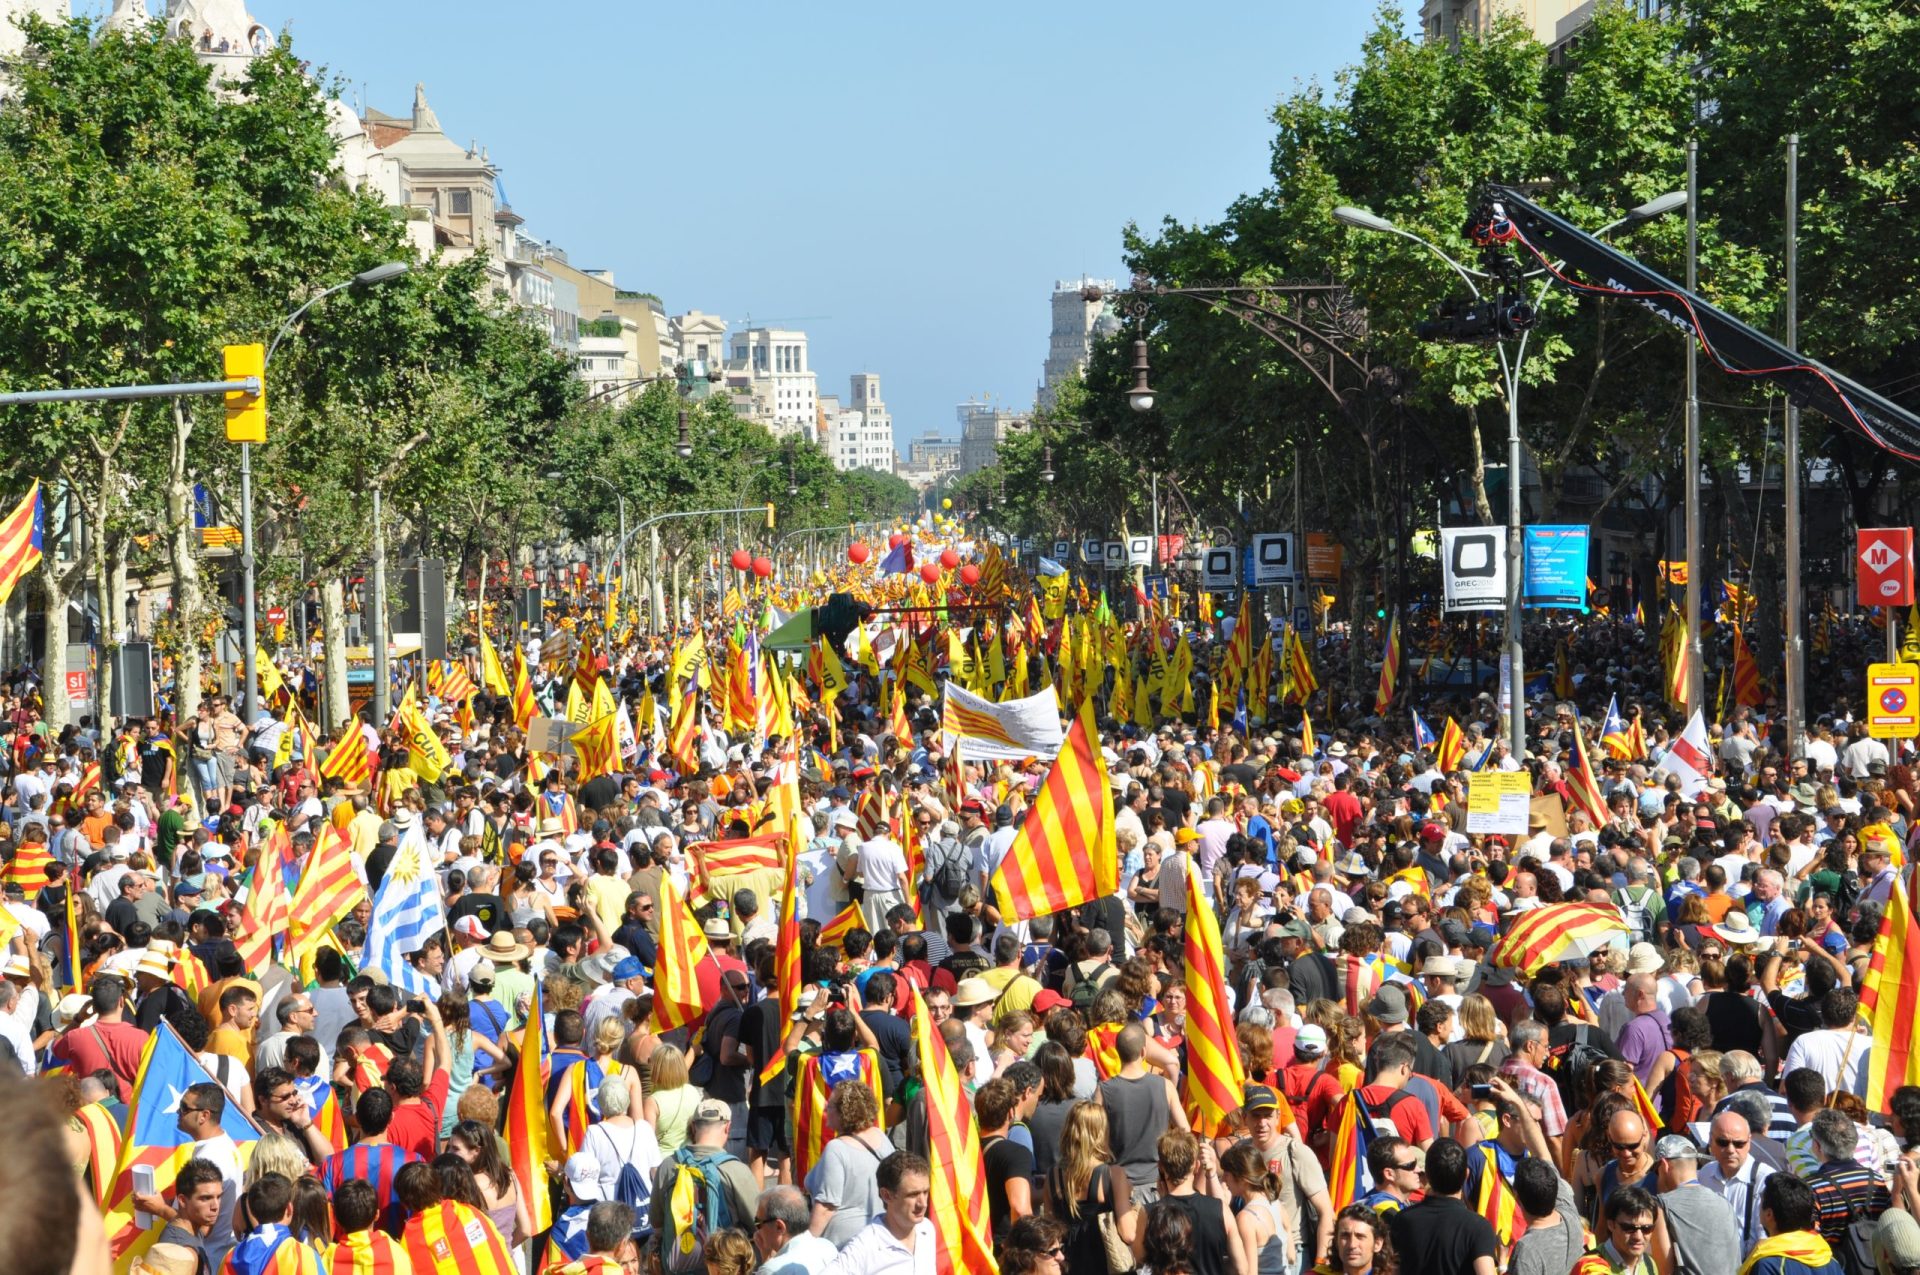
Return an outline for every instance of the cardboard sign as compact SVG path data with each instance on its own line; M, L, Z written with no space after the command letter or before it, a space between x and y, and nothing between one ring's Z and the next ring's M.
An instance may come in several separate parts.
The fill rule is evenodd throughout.
M560 756L573 754L571 740L579 725L564 719L535 717L529 725L527 736L527 751Z
M1546 821L1546 829L1554 838L1567 835L1567 824L1564 803L1558 794L1550 793L1532 797L1530 803L1529 814L1540 814Z

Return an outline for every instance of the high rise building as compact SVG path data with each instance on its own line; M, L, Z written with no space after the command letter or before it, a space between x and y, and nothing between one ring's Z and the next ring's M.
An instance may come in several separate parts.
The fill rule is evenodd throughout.
M1051 410L1057 400L1059 385L1084 371L1089 359L1093 341L1117 328L1117 319L1109 313L1110 298L1117 287L1113 281L1083 276L1076 280L1057 280L1052 294L1049 350L1037 399L1039 410ZM1101 300L1087 300L1087 289L1098 289Z
M748 414L780 438L797 434L813 441L817 431L817 379L808 362L808 342L805 332L757 327L733 334L726 371L729 388L747 404Z
M963 477L996 463L1000 443L1013 431L1029 424L1029 416L976 400L959 404L956 410L961 429L960 451L958 473Z
M1422 32L1429 41L1456 43L1460 38L1486 35L1497 17L1512 15L1520 17L1543 44L1552 45L1564 37L1563 24L1577 9L1591 9L1591 3L1580 0L1423 0L1421 11Z

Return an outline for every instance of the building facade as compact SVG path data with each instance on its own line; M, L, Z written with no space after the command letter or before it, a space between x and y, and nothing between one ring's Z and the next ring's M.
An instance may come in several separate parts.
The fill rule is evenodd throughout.
M961 431L959 450L958 476L964 477L996 463L1000 443L1014 430L1024 428L1029 422L1028 416L984 402L970 400L957 406L956 412Z
M765 426L777 437L800 435L813 442L817 435L817 381L808 361L808 342L805 332L767 328L749 328L733 335L726 369L728 386L734 391L737 402L744 402L749 416Z
M1052 410L1057 400L1059 385L1085 371L1095 340L1113 330L1118 322L1109 312L1110 299L1116 289L1115 282L1083 276L1077 280L1056 280L1050 303L1051 319L1049 348L1036 401L1040 410ZM1087 300L1087 292L1092 289L1098 289L1099 300Z
M1591 10L1591 4L1576 0L1423 0L1421 11L1422 32L1429 41L1456 43L1463 37L1485 36L1499 16L1516 16L1526 23L1540 42L1551 45L1566 37L1561 26L1575 11L1584 8Z
M892 421L881 396L879 375L871 373L858 373L851 376L849 398L843 408L835 398L836 413L829 423L830 435L822 440L836 468L842 471L865 468L887 473L895 472L896 460Z

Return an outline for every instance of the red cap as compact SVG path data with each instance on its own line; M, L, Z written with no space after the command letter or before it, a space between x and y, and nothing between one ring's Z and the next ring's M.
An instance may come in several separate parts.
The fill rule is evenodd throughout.
M1072 1001L1067 997L1051 989L1042 989L1033 999L1032 1008L1035 1013L1044 1015L1054 1009L1064 1007L1071 1007Z
M1419 834L1421 841L1437 841L1444 840L1447 835L1447 829L1442 825L1436 822L1427 822L1421 828Z

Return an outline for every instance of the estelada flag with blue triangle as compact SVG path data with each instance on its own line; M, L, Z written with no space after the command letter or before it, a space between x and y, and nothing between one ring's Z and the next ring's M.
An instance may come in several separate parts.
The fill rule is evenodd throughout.
M1437 744L1437 739L1434 733L1416 710L1412 712L1414 735L1414 742L1417 749L1435 748Z
M1623 760L1631 759L1634 755L1628 724L1620 712L1616 694L1610 700L1603 724L1600 742L1602 747L1610 757Z
M105 1233L114 1250L117 1270L124 1270L134 1257L157 1240L162 1228L158 1223L143 1232L136 1224L132 1173L138 1165L154 1169L153 1193L163 1195L171 1191L178 1172L193 1155L194 1140L179 1127L179 1106L189 1087L216 1083L171 1025L163 1021L147 1040L133 1084L122 1151L113 1179L105 1221ZM239 1146L242 1163L262 1132L229 1097L221 1117L221 1130Z

